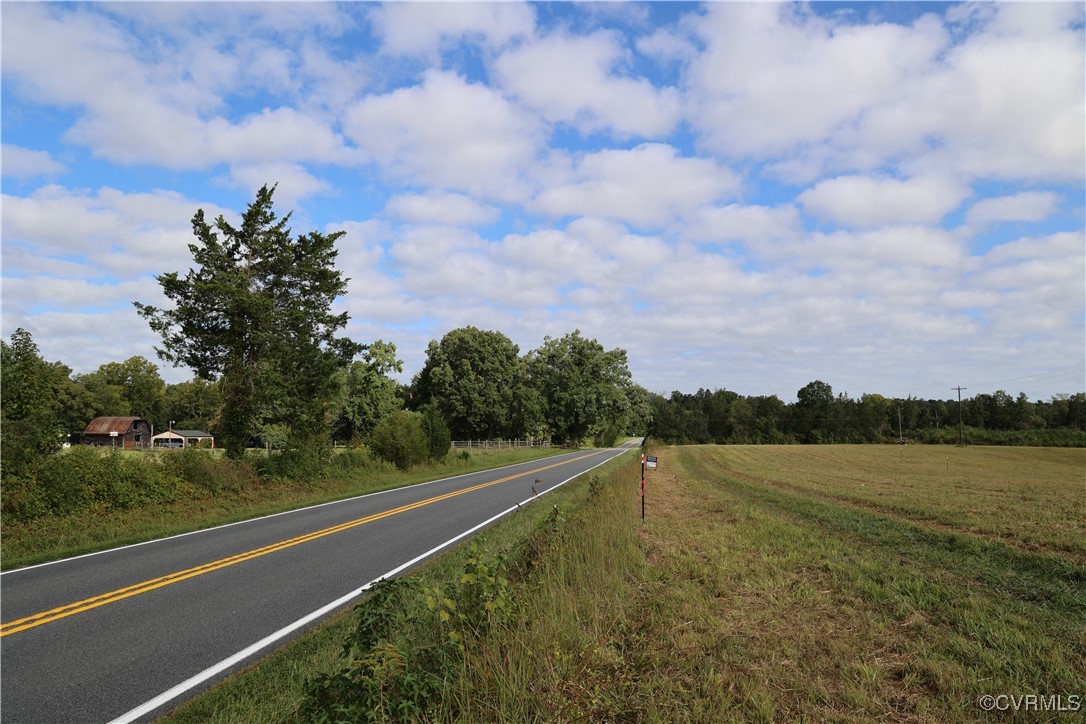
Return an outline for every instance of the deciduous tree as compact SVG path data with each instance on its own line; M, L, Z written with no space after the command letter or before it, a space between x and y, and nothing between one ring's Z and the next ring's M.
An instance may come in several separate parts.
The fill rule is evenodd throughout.
M522 381L520 377L519 348L503 333L466 327L450 331L439 341L432 341L428 346L426 363L414 381L412 407L419 409L431 403L436 404L455 439L490 438L508 435L513 427L515 392Z
M586 338L577 330L558 339L546 337L542 346L531 353L529 364L533 383L542 398L545 419L555 439L562 442L576 442L607 425L617 422L624 425L629 403L627 392L630 382L626 351L618 348L608 351L596 340Z

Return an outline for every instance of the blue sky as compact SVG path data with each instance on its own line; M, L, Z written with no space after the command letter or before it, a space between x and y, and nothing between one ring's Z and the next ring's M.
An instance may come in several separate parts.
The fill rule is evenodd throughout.
M548 3L249 3L2 4L3 334L29 329L45 357L83 372L139 354L153 360L155 339L130 302L162 303L154 274L187 269L194 211L235 218L262 183L278 183L277 205L298 232L344 230L339 265L352 280L341 306L352 314L348 334L357 341L390 340L405 362L404 382L422 367L427 342L465 324L505 332L525 352L575 329L628 353L635 381L655 392L720 388L792 399L809 380L824 379L838 392L948 398L957 384L974 393L1003 389L1041 399L1086 388L1086 269L1084 233L1086 150L1086 57L1082 4L811 3ZM163 377L174 383L192 374L161 364Z

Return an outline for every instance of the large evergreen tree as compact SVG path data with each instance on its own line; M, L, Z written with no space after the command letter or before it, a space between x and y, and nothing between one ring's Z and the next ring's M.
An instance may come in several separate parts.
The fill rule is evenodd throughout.
M200 209L191 220L196 242L189 245L194 265L183 277L175 271L156 277L174 308L160 309L137 302L135 306L164 341L157 354L176 365L188 366L202 379L222 378L223 405L220 432L229 456L242 456L248 439L266 425L287 425L296 446L321 445L327 438L337 371L349 363L362 346L335 334L348 323L347 313L333 314L330 306L345 290L347 281L335 267L335 242L344 233L321 234L315 231L292 239L288 216L278 219L272 208L274 188L263 186L242 217L241 227L234 228L221 215L210 225Z

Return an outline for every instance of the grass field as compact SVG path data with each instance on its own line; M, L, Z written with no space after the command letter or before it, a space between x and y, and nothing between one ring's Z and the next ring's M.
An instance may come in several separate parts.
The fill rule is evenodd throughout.
M853 446L693 446L655 449L661 467L648 473L647 523L641 526L636 459L600 470L601 479L572 484L551 500L488 531L490 545L508 549L519 615L466 644L462 662L426 715L436 720L871 721L969 721L1006 718L1016 705L1023 720L1051 720L1062 706L1064 715L1086 714L1086 450ZM328 628L296 643L175 713L178 721L291 721L306 678L343 664L337 658L352 621L343 616ZM420 573L429 585L456 586L464 551L457 550ZM409 626L398 635L404 641L421 634Z
M684 682L712 714L755 718L971 720L984 716L979 697L1006 695L1084 696L1086 687L1086 450L832 446L828 447L677 447L662 454L668 462L650 482L652 522L642 535L656 586L653 607L667 612L655 627L657 678Z

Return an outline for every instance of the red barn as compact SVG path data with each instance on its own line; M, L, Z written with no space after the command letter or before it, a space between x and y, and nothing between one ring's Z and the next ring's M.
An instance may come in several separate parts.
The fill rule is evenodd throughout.
M83 441L85 445L101 446L111 446L123 449L132 449L149 447L151 443L152 430L149 422L141 418L135 417L99 417L89 423L83 435Z

